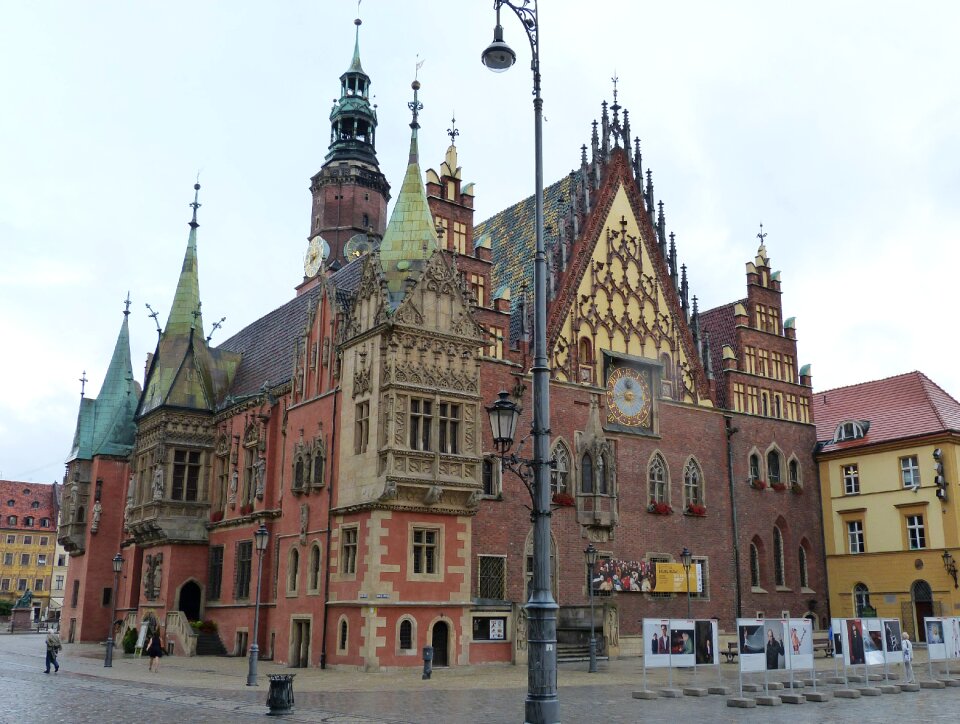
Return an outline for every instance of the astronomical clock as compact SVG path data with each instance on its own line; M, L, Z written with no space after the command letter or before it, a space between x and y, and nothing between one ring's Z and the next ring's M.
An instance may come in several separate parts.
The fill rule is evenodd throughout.
M654 401L652 391L656 389L655 383L659 378L658 364L633 358L615 357L608 354L605 358L606 383L605 381L607 415L605 427L624 431L650 434L654 431Z

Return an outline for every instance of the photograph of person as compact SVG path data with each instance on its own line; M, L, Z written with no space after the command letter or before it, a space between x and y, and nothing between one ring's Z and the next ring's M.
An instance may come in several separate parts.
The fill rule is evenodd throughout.
M848 663L851 665L856 665L865 664L865 658L864 645L862 631L862 624L860 619L847 619L846 621L848 644L849 642Z
M942 631L940 622L936 621L926 621L927 640L927 644L943 644L943 638Z
M868 635L864 640L865 650L883 651L882 634L879 630L868 630Z
M705 620L695 621L695 631L696 663L711 665L716 663L715 656L713 636L713 622Z
M901 630L899 621L888 620L884 622L884 632L887 651L901 651Z
M651 642L651 654L670 654L670 638L668 626L665 624L661 624L659 633L654 636Z
M691 654L695 654L694 639L694 631L689 629L676 629L671 631L672 653L676 655Z
M763 634L763 625L743 625L739 627L739 634L740 654L757 654L764 653Z
M960 658L960 624L955 616L952 620L952 645L951 658Z
M785 668L785 651L783 643L783 625L779 622L765 624L766 641L765 645L766 663L766 668L769 670L781 669Z

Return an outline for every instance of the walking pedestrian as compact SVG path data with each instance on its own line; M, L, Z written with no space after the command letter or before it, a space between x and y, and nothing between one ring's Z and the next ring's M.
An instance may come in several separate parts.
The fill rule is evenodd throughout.
M57 660L57 655L62 647L61 640L56 632L49 632L46 638L46 648L45 673L49 675L51 665L54 667L55 673L59 671L59 664Z
M146 651L150 658L149 670L155 672L159 672L160 658L164 655L162 639L159 630L152 634L148 643Z
M909 683L914 683L914 675L912 667L912 644L910 641L909 633L907 631L903 631L902 636L902 646L904 669L904 680Z

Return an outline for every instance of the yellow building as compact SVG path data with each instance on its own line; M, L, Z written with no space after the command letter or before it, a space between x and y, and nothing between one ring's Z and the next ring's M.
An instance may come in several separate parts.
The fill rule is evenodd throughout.
M815 394L813 404L818 439L817 456L821 484L825 542L831 615L835 617L876 616L899 618L915 640L924 641L924 617L954 614L960 607L960 591L957 586L958 528L958 503L960 499L960 404L919 371Z
M51 579L56 543L56 520L55 485L0 480L0 600L15 602L23 597L27 590L31 592L32 620L38 621L46 617L50 599Z

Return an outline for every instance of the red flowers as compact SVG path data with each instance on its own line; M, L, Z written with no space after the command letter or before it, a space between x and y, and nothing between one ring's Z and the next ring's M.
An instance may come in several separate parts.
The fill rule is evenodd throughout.
M667 502L657 502L652 499L647 508L647 512L656 515L670 515L673 511L672 507Z
M750 483L752 488L759 490L763 490L767 488L767 484L764 480L760 479L752 479Z
M558 492L553 495L552 502L559 507L571 507L575 505L575 499L569 493Z
M785 491L787 487L786 483L778 482L771 485L772 489L780 492Z
M212 511L210 518L211 522L217 522L221 521L224 517L224 511L220 510Z
M703 517L707 515L706 506L692 503L687 506L687 513L692 516Z

